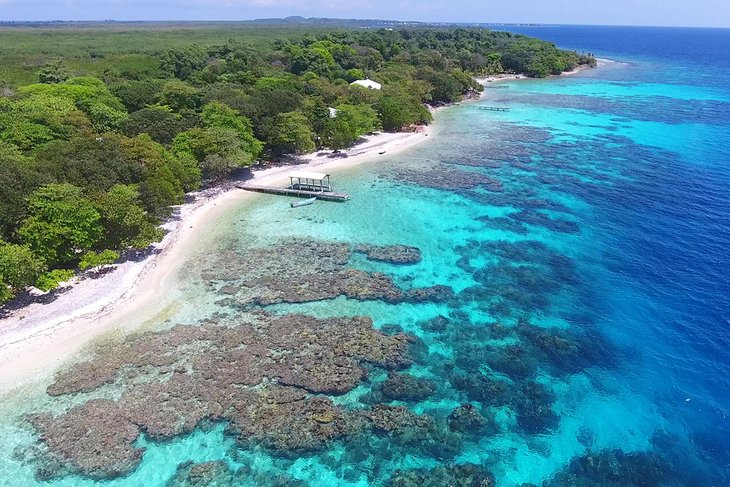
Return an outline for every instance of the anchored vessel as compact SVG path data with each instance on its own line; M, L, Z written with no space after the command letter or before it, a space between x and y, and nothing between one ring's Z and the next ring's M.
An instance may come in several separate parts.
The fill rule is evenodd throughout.
M291 203L291 208L295 208L303 206L310 205L316 201L318 197L313 197L305 199L294 202Z

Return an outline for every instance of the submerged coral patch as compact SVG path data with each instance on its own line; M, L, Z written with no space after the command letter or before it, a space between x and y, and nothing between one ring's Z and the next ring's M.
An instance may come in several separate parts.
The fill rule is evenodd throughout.
M178 466L175 476L168 481L165 487L233 487L238 484L235 473L227 463L222 461L213 461L200 463L186 462Z
M651 487L671 487L692 484L685 484L676 468L656 454L649 452L637 452L627 453L620 450L604 450L597 452L589 452L583 455L572 459L563 471L559 472L545 483L545 487L561 487L567 485L605 487L642 486Z
M203 419L228 421L228 429L244 445L259 445L282 454L298 454L322 449L333 440L352 434L374 423L372 418L346 412L326 397L310 397L309 393L341 394L351 390L366 377L368 367L399 369L411 363L409 346L415 339L404 334L386 335L372 328L372 322L366 318L337 318L322 320L300 315L272 316L263 314L251 322L232 325L206 324L195 326L178 326L166 331L132 336L122 342L101 345L93 359L62 372L48 389L58 396L100 387L113 379L124 389L119 400L92 399L56 416L44 412L28 416L46 450L38 470L46 477L77 473L96 478L108 478L132 472L144 452L133 445L142 432L153 440L163 440L191 432ZM96 382L76 380L76 374L84 374L96 365L106 371ZM153 358L170 350L178 350L175 364L159 363Z
M421 253L418 248L401 245L387 246L363 245L354 246L354 251L365 254L368 260L383 262L394 264L415 264L421 261Z
M420 170L408 170L404 169L395 172L389 176L397 181L435 189L456 191L461 190L470 190L481 187L498 192L503 190L502 183L496 179L475 171L467 171L456 169L447 165L439 165L434 167L427 167Z
M493 475L481 467L473 464L460 464L462 465L439 466L432 469L419 469L403 471L397 471L389 481L388 487L441 487L445 486L462 487L494 487L496 483Z
M205 271L203 277L219 290L225 297L218 304L240 308L249 308L253 306L267 306L284 303L302 303L335 299L341 296L362 301L383 301L388 303L442 301L449 299L453 294L451 289L442 285L423 288L403 289L395 284L392 277L380 272L370 272L346 266L354 253L362 253L371 261L402 265L418 263L421 259L420 249L403 245L381 246L361 244L351 249L350 245L308 240L294 240L271 248L252 248L222 256L214 261L215 267Z

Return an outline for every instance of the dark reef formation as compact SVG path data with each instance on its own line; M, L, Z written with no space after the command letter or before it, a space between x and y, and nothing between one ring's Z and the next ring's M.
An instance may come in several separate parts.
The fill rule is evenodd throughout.
M402 265L415 264L421 261L421 252L418 248L401 245L387 246L359 245L354 247L354 251L360 253L365 254L368 260Z
M395 172L389 176L397 181L435 189L455 191L466 190L471 190L480 187L496 192L503 191L502 183L496 179L475 171L470 171L460 170L447 165L438 165L421 170L409 170L403 169Z
M165 487L237 487L243 485L260 485L270 487L308 487L304 481L294 479L286 475L278 475L274 476L254 473L248 465L234 470L226 461L212 461L202 463L186 462L178 466L176 474L166 483Z
M430 396L436 390L436 384L428 380L413 377L412 375L400 373L390 373L387 379L382 385L381 391L384 398L388 400L409 401L417 402Z
M494 487L496 484L493 476L487 471L477 465L469 464L461 464L463 465L439 466L432 469L421 469L395 472L395 473L388 483L388 487L442 487L446 486L461 487Z
M478 408L469 403L466 403L454 409L448 417L448 427L453 431L476 434L482 430L491 423L484 415L479 412Z
M453 431L470 431L482 424L486 429L481 430L484 435L495 431L488 408L508 406L515 414L518 430L526 435L543 434L557 427L559 419L552 406L556 398L550 382L544 380L544 374L560 378L597 366L602 368L616 364L615 351L607 345L602 337L594 332L575 327L565 328L546 328L534 325L523 319L515 325L506 326L499 323L471 323L466 313L453 312L451 317L439 316L419 324L420 328L437 336L436 341L450 344L454 354L446 358L430 355L428 366L433 377L443 378L460 399L471 401L452 413L448 420ZM444 391L444 384L440 382L437 391ZM375 395L374 401L381 400L380 396Z
M177 326L167 331L131 336L121 343L102 345L93 359L60 372L47 392L57 396L93 390L115 381L124 391L119 400L91 399L55 417L48 412L29 416L46 448L42 469L44 478L73 472L96 478L108 478L128 473L137 466L143 451L132 446L142 432L153 440L164 440L190 432L203 420L227 420L229 433L236 436L242 445L260 445L282 455L298 455L324 448L332 441L368 428L382 429L396 420L345 411L327 398L309 393L342 394L352 389L367 376L367 367L402 368L410 364L409 346L415 339L404 334L390 336L374 330L368 318L343 318L320 320L305 316L291 315L276 317L260 314L255 321L231 326L208 324L197 326Z
M564 288L575 285L581 281L573 262L568 258L552 250L542 243L530 240L515 242L489 241L484 242L472 241L456 250L462 255L458 263L459 267L470 273L478 284L463 291L459 297L475 303L497 317L517 318L539 311L548 309L552 302L552 297L560 293ZM486 261L485 265L473 263Z
M589 452L582 456L574 458L564 469L546 482L544 487L621 487L630 486L653 487L676 487L684 485L678 477L676 469L670 464L655 454L648 452L637 452L627 453L620 450L604 450L597 452Z
M341 296L361 301L378 300L390 303L436 301L448 300L453 296L452 289L442 285L404 290L395 285L392 278L382 273L365 271L346 267L353 253L362 253L371 261L403 265L414 264L421 260L420 249L401 245L387 246L359 245L352 248L346 244L301 240L293 240L283 244L268 248L253 248L221 255L202 277L227 297L221 300L219 304L239 308L246 308L286 303L301 303L334 299Z
M233 487L236 485L234 477L234 473L228 464L222 461L215 461L211 462L197 463L188 462L181 464L178 468L174 477L167 482L166 487Z

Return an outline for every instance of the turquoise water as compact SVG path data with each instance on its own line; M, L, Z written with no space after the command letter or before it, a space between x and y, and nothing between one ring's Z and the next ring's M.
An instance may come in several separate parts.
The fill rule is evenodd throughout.
M380 437L338 440L323 450L294 459L263 448L242 448L218 423L165 443L138 439L147 450L138 468L130 475L101 482L70 475L44 485L165 485L181 463L223 460L240 473L235 485L272 485L279 474L312 486L384 486L396 471L466 463L479 464L494 474L498 485L730 485L730 378L730 308L728 196L730 150L722 143L730 138L730 66L719 61L713 78L685 76L686 70L701 66L702 55L688 56L621 51L620 32L597 30L606 37L604 54L628 62L614 63L567 78L510 82L488 86L484 104L510 106L510 112L486 112L465 104L440 113L434 138L407 152L338 171L334 176L337 188L352 195L348 204L320 203L292 210L283 199L258 195L232 209L204 236L179 278L180 304L168 323L196 323L218 311L231 312L200 276L216 267L215 256L233 248L266 247L288 238L419 247L423 259L411 267L373 262L356 255L348 265L365 271L386 273L402 288L448 285L456 293L454 299L437 302L391 304L343 298L270 306L268 311L329 316L372 316L375 327L390 333L401 330L419 337L424 346L406 372L436 385L425 399L391 402L437 418L446 418L454 408L468 401L493 422L483 433L429 449ZM1 426L0 485L37 486L30 446L37 436L16 413L63 408L88 396L52 400L43 396L20 400ZM375 368L357 388L332 400L344 408L367 409L371 392L388 374ZM614 463L588 467L587 454L597 456L609 451ZM678 30L672 34L676 46L683 45L695 32ZM581 34L563 27L564 43L572 47ZM496 384L518 392L503 399L493 388ZM470 187L479 174L500 182ZM654 47L656 32L650 28L644 35ZM442 326L433 326L438 316L449 318ZM600 41L581 31L593 44ZM601 54L600 46L586 45Z

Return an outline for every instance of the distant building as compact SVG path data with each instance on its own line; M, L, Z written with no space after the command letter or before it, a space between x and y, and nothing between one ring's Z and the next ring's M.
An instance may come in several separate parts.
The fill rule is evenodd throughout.
M351 83L351 85L357 85L362 86L366 88L379 90L383 87L382 86L381 84L369 79L364 79L366 80L358 80Z
M330 107L328 108L329 112L329 118L336 118L339 110L338 110L335 108Z

